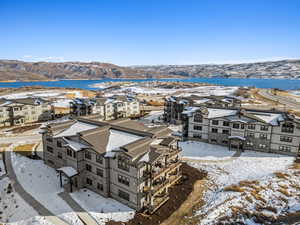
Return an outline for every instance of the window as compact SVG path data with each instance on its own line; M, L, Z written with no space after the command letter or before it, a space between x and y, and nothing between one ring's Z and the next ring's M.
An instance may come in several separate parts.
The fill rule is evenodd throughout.
M291 147L289 146L279 146L279 150L281 151L290 152L291 151Z
M201 134L194 133L193 136L195 138L200 138L201 140L202 136Z
M260 128L261 131L268 131L268 126L264 125L261 125Z
M294 131L294 125L291 123L286 123L282 125L282 127L281 131L287 133L293 133Z
M234 129L239 129L240 128L240 124L236 123L234 123L233 126Z
M62 145L61 141L57 141L57 147L62 147Z
M213 143L217 143L217 140L215 139L211 139L212 144Z
M264 149L268 146L264 144L259 144L259 148Z
M223 140L222 143L224 144L228 144L228 141L227 140Z
M247 142L246 145L249 146L253 146L253 142Z
M47 146L47 151L53 153L53 148L49 146Z
M126 177L121 175L118 175L118 182L124 184L124 185L129 186L129 178Z
M103 170L98 168L96 170L96 174L101 177L103 177Z
M217 120L212 120L212 125L218 125L219 123L219 121Z
M97 183L97 189L101 191L103 191L103 184L99 183Z
M267 134L263 133L260 133L259 138L262 139L267 139Z
M280 136L280 141L283 142L292 142L293 138L292 140L292 137L286 136Z
M194 127L194 130L202 130L202 126L194 125L193 129Z
M86 159L90 159L91 161L91 152L87 151L85 153L85 157Z
M86 183L89 185L93 185L93 182L90 178L86 178Z
M72 151L71 149L67 149L67 155L71 157L76 158L76 152Z
M54 140L50 137L47 137L46 139L47 141L52 143L53 141Z
M222 132L224 134L229 134L229 130L225 129L223 129Z
M194 122L202 123L203 122L202 115L200 114L195 114L194 117Z
M130 200L130 195L127 193L121 190L120 191L119 189L118 194L119 197L128 201Z
M102 164L103 162L103 157L100 155L96 155L96 162Z
M212 128L211 132L212 130L212 133L218 133L218 129L216 128Z
M247 135L249 137L254 138L255 137L255 133L252 132L248 132Z
M244 124L241 124L241 129L244 129Z
M130 167L129 161L126 157L120 156L118 158L118 168L126 171L129 171Z
M62 159L62 153L60 152L58 152L58 158Z
M229 126L230 125L229 121L223 121L223 126Z
M86 164L86 170L90 172L92 172L92 166L90 164Z
M255 130L255 124L249 124L248 127L248 129Z

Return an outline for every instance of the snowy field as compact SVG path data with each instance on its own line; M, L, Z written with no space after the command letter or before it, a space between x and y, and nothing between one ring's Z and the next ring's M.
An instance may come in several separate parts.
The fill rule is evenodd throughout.
M59 177L54 169L45 165L42 160L32 160L14 153L12 153L12 160L14 169L18 179L21 184L26 191L33 196L38 201L54 214L58 216L66 221L70 224L79 225L83 225L76 215L67 203L57 195L64 190L60 186Z
M106 222L110 220L126 222L134 217L135 211L132 209L113 199L103 197L98 194L91 191L87 189L82 189L76 192L70 194L76 202L84 209L89 212L90 215L97 221L99 225L105 225L105 221Z
M148 115L141 119L141 121L145 123L160 122L162 121L164 112L162 111L151 111Z
M23 200L13 189L12 184L9 178L6 177L0 180L0 212L2 212L0 215L0 223L3 222L8 223L17 222L17 221L29 219L38 215L36 211Z
M238 158L224 162L209 161L207 162L189 162L191 166L208 171L208 189L205 195L205 204L197 213L201 219L201 225L214 224L218 221L237 222L237 217L230 221L233 215L239 215L238 220L244 224L252 225L255 224L261 224L251 218L247 219L245 215L258 215L269 220L276 219L279 214L284 215L289 212L293 212L300 209L300 204L299 186L300 188L299 170L290 168L294 161L294 157L259 152L245 151ZM183 149L183 155L192 159L201 159L205 160L210 159L227 159L230 157L228 149L223 147L204 143L198 144L184 141L181 145Z
M191 159L208 160L222 160L230 158L235 152L236 151L231 151L226 147L202 142L192 141L188 141L184 142L180 142L179 145L182 149L182 154L183 158Z

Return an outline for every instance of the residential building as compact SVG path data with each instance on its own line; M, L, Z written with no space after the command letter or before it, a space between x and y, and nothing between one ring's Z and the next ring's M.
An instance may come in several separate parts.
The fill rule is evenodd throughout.
M300 121L292 115L285 112L275 111L268 111L256 110L216 108L201 106L203 107L189 107L182 113L183 117L183 138L196 140L227 146L231 149L250 150L285 154L290 155L295 155L299 154L300 134Z
M85 116L90 115L97 114L102 116L103 120L111 120L120 118L124 118L135 117L140 115L140 106L139 102L136 98L128 96L111 96L113 97L106 98L80 99L75 99L71 104L71 114L78 116Z
M103 196L113 198L137 210L147 211L152 213L169 199L169 188L181 178L181 162L179 156L181 150L178 146L177 140L169 136L171 130L165 126L148 128L141 123L127 119L121 119L108 122L102 122L79 118L78 119L60 123L50 124L44 128L43 135L44 161L47 165L57 169L60 174L60 181L67 191L71 191L82 188L88 188ZM68 177L66 183L62 176Z
M48 120L52 118L52 110L51 105L49 102L39 98L23 98L21 99L0 99L0 126L8 126L21 125L26 123L30 123L40 121L44 121Z
M179 124L182 122L182 113L186 107L195 106L199 106L222 107L226 108L235 107L239 107L241 106L241 102L238 98L230 96L206 96L190 95L192 96L184 97L179 97L173 96L165 98L164 111L164 121L168 123Z

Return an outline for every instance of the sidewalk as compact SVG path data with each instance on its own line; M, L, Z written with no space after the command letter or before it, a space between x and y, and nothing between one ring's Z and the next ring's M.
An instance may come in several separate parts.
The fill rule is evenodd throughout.
M44 216L45 216L48 221L56 225L68 225L68 223L61 219L57 217L35 199L22 187L20 183L19 183L13 168L11 160L11 151L5 151L5 158L7 173L7 175L11 180L13 184L14 189L20 196L26 202L37 211L39 215Z
M85 211L87 210L85 210L71 197L69 193L65 192L62 192L58 194L74 211L82 221L84 224L93 225L99 225L94 218L90 216L90 214Z

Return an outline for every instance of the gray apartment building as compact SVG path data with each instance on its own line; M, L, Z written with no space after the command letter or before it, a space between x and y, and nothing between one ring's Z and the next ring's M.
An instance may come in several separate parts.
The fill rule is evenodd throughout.
M252 110L237 108L227 109L229 108L216 108L201 106L203 107L187 107L183 113L183 137L185 140L190 139L227 146L231 149L250 150L285 154L295 156L299 155L300 135L300 121L293 115L285 112L275 111Z
M118 96L107 97L109 98L101 97L89 99L74 99L71 103L71 114L77 116L81 116L96 115L100 116L104 120L110 120L122 118L136 117L140 115L140 106L139 102L136 98L129 96L122 96L116 95Z
M164 121L168 123L176 124L180 124L182 121L182 113L186 107L197 106L221 107L227 108L230 107L239 107L241 106L241 102L238 98L230 96L204 96L192 95L190 96L185 97L177 96L179 97L173 96L167 97L165 98L164 111Z
M9 126L22 125L26 123L30 123L40 121L44 121L48 120L52 118L52 108L51 104L47 101L40 98L23 98L21 99L0 99L0 126Z
M141 123L127 119L120 119L109 122L102 122L78 118L78 119L60 123L50 124L44 128L43 132L44 163L54 168L59 172L61 185L68 191L73 191L82 188L88 188L103 196L113 198L137 210L147 211L152 213L169 199L168 190L174 184L181 178L181 162L179 156L181 150L178 146L177 140L168 135L172 131L165 126L149 128Z

